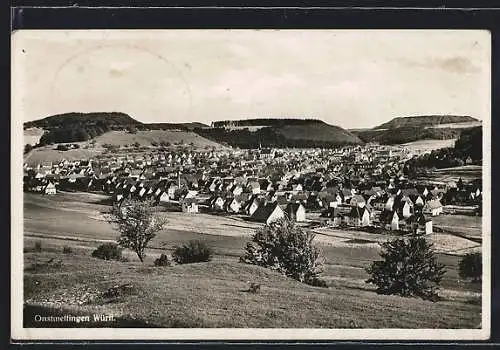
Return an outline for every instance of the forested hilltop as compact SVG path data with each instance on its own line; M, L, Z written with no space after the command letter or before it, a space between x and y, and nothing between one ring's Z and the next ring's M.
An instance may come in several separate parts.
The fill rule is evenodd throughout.
M305 148L318 147L331 148L336 146L362 144L364 142L350 132L340 127L328 124L320 120L314 119L251 119L239 121L224 121L212 123L212 128L194 129L195 132L204 137L220 143L225 143L234 147L245 148L272 147L288 147ZM257 126L261 128L250 128Z

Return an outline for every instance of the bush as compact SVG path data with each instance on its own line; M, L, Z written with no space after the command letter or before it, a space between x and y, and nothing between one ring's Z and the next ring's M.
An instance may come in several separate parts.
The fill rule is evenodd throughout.
M309 285L316 287L328 288L328 285L326 281L317 277L311 277L313 278L306 279L304 282Z
M478 282L482 280L482 254L478 252L476 253L471 253L467 254L460 260L459 265L459 276L464 279L471 278L474 282Z
M117 244L111 243L106 243L101 245L98 248L92 252L92 257L94 257L105 260L114 260L121 261L122 257L122 250Z
M186 244L182 246L176 246L174 251L172 255L173 260L177 263L180 264L195 263L200 262L207 262L211 260L213 254L212 249L203 242L195 240L191 240Z
M381 244L383 250L380 254L383 260L373 262L371 266L365 270L372 276L365 282L377 285L377 293L382 294L394 294L406 297L411 296L417 296L423 299L436 300L438 287L445 273L444 266L438 263L431 243L427 242L426 238L418 237L411 237L392 240Z
M161 256L157 259L154 261L154 265L157 266L170 266L171 264L169 260L167 255L165 254L161 254Z
M152 140L151 145L155 147L158 146L158 142L154 141L153 142Z
M30 144L26 144L24 147L24 154L26 154L30 152L33 148L34 147Z
M60 144L56 147L56 150L63 151L68 151L69 149L70 148L66 145Z
M314 234L303 230L287 217L273 222L257 230L252 239L247 245L245 255L239 259L242 262L270 268L301 282L319 283L318 276L322 271L323 260L320 249L313 244Z
M63 249L63 254L71 254L73 252L72 248L68 246L64 246Z
M41 241L37 241L36 243L35 241L34 250L36 252L41 252L42 250L42 245Z

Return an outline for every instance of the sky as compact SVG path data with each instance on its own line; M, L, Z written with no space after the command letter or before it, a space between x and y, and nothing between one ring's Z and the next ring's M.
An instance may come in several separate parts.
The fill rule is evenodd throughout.
M344 128L362 128L373 127L399 116L438 114L468 115L483 120L490 117L490 81L491 39L488 31L416 30L412 31L352 30L199 30L87 31L17 31L12 37L14 109L13 116L26 122L65 112L123 112L142 122L196 122L209 123L216 120L236 120L248 118L316 118Z

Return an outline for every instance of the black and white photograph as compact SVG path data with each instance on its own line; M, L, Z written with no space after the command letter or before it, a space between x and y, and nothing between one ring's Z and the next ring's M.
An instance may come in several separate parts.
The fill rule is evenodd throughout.
M11 192L12 196L12 330L17 339L287 339L396 339L469 340L487 339L490 335L491 183L491 34L484 30L287 30L173 29L169 30L18 30L12 34Z

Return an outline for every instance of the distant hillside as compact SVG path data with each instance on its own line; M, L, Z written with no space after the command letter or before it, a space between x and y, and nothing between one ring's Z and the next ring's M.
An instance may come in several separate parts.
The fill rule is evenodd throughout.
M364 142L348 131L336 126L330 125L322 121L314 119L251 119L249 120L212 122L212 128L198 129L194 130L199 134L215 141L242 148L273 147L296 147L300 148L317 147L331 147L352 144L360 144ZM257 126L262 128L253 128Z
M433 126L442 124L461 123L475 122L479 122L478 120L469 116L440 115L429 115L427 116L422 116L400 117L395 118L389 121L374 128L372 128L376 130L381 129L392 129L406 127L420 127Z
M388 145L397 144L402 144L422 140L435 140L456 139L460 135L461 129L457 128L425 128L413 126L408 126L391 129L377 130L376 129L359 131L350 131L365 142L375 142Z
M108 112L78 113L73 112L69 113L55 115L39 120L24 123L25 135L35 129L45 131L38 141L40 146L61 143L80 142L92 139L111 131L121 131L128 130L132 135L139 130L177 130L190 131L196 128L209 127L201 123L155 123L147 124L138 121L124 113L116 112Z
M482 125L480 121L474 118L467 116L439 115L430 115L426 116L397 117L372 129L349 130L365 142L376 142L382 144L401 144L423 140L446 140L458 138L462 130Z

